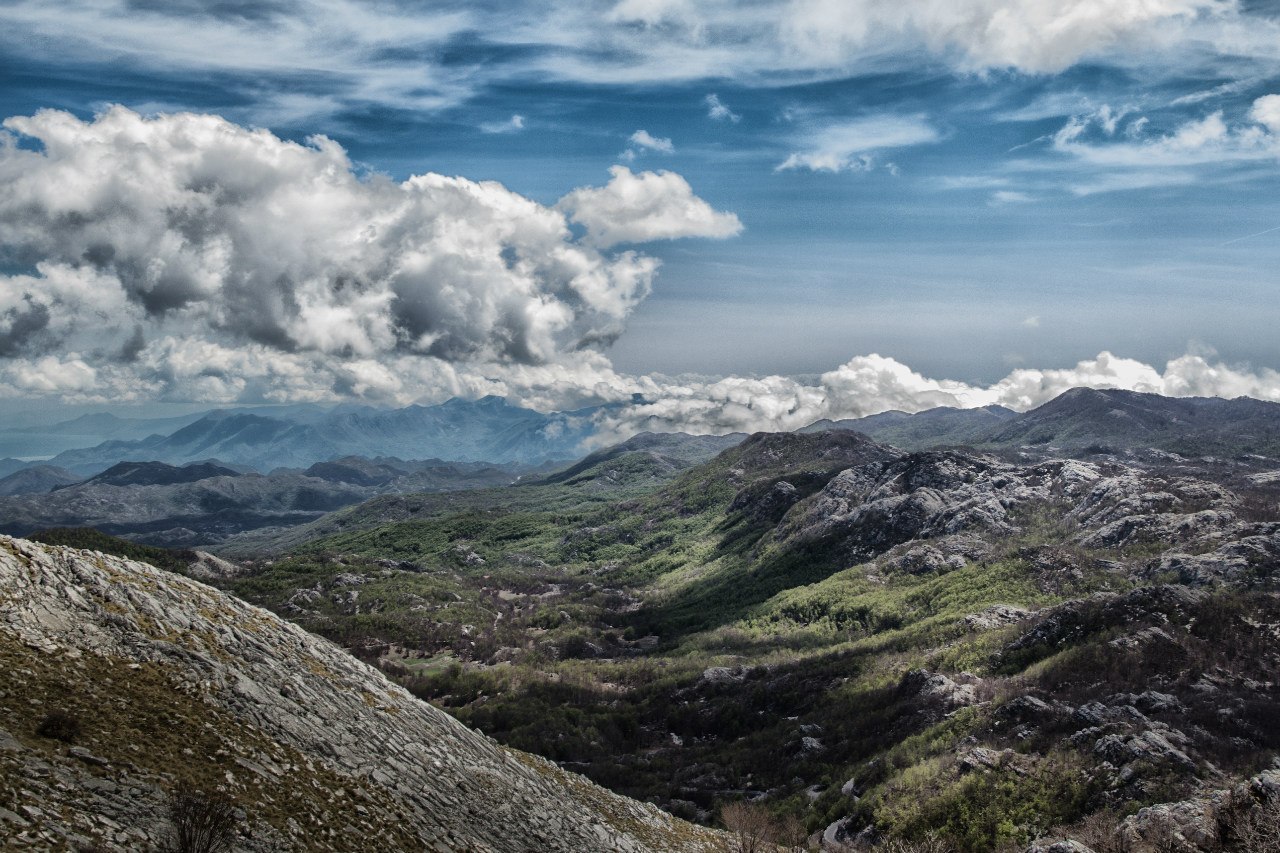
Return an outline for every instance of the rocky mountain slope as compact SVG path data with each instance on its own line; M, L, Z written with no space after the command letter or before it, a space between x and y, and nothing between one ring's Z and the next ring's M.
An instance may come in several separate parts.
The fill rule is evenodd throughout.
M305 470L278 469L266 475L233 469L216 462L197 462L177 467L159 462L121 462L90 478L41 492L0 496L0 533L19 535L54 526L92 526L141 541L184 547L217 543L241 533L265 527L284 527L309 522L331 511L386 493L423 493L509 484L529 469L480 463L446 463L435 460L406 462L399 459L348 457L316 464ZM13 473L6 481L22 478L28 470Z
M1020 850L1038 837L1087 839L1093 851L1219 848L1158 846L1163 833L1208 833L1206 814L1183 832L1171 817L1193 807L1175 806L1263 775L1280 753L1280 659L1273 645L1280 619L1280 471L1273 460L1092 452L1078 458L954 449L905 453L849 431L756 435L657 488L613 503L541 506L520 496L525 487L469 494L462 503L367 503L308 528L319 539L294 541L292 556L261 564L231 584L239 593L367 655L413 690L507 743L544 754L601 782L690 818L713 821L721 804L746 798L798 819L829 846L892 839L923 843L936 831L954 851ZM1241 850L1224 817L1213 838Z
M286 529L318 520L330 512L381 495L413 495L408 504L422 503L425 494L503 487L518 481L546 488L536 494L547 500L559 486L605 498L656 487L741 440L742 436L693 436L682 434L644 435L594 454L560 472L547 475L550 466L536 469L520 465L349 456L316 463L305 469L278 468L264 475L211 460L176 466L160 462L122 462L79 482L72 474L37 493L40 478L30 473L41 469L24 469L1 481L15 483L15 494L0 494L0 534L21 535L57 526L91 526L138 541L175 547L226 545L266 527L263 537L290 537Z
M508 751L412 696L342 651L254 607L195 582L128 560L3 537L0 548L0 823L9 849L143 849L162 843L173 829L175 800L228 800L237 850L644 851L711 850L717 838L651 807L613 795L534 756Z

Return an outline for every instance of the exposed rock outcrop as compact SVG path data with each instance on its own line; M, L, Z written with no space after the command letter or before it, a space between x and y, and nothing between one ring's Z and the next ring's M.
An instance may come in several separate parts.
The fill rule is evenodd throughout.
M92 844L108 850L144 849L162 842L168 829L165 802L180 781L232 798L237 808L237 850L620 851L707 850L717 842L714 833L679 821L654 807L619 797L534 756L507 750L414 697L328 642L200 583L125 559L0 537L0 826L15 848L50 849ZM52 711L72 718L79 730L60 740L36 734Z

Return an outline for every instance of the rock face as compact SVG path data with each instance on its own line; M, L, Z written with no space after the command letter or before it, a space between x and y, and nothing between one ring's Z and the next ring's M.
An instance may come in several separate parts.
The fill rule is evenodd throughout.
M716 834L674 819L656 808L614 795L541 759L505 749L414 697L324 640L207 586L136 562L0 536L0 832L13 848L143 850L162 843L171 829L166 802L180 782L235 802L238 850L694 851L716 849ZM74 725L50 728L49 719L73 720Z

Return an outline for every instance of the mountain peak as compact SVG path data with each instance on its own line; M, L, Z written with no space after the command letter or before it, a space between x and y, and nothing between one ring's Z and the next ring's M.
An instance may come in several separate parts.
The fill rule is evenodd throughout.
M496 395L487 395L474 400L461 397L453 397L441 404L438 408L457 409L491 409L514 408L509 405L504 397Z

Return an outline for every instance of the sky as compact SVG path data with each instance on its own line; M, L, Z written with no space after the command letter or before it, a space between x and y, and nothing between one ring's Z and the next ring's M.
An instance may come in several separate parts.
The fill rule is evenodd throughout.
M1074 385L1280 399L1280 2L1265 0L605 0L461 3L336 0L2 0L0 25L0 403L11 415L108 407L149 414L185 407L294 401L406 404L496 393L524 406L563 409L643 398L609 411L611 429L787 429L818 419L939 405L1032 407Z

